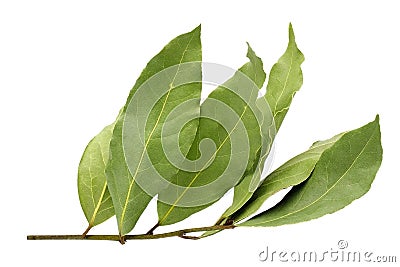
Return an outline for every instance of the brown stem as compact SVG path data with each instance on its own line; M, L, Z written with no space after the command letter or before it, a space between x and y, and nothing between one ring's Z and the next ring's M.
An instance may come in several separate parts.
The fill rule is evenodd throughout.
M195 228L191 228L174 231L160 234L151 234L127 235L123 236L117 235L86 235L84 238L83 235L28 235L26 240L86 240L105 240L118 241L122 244L124 244L125 240L146 239L157 239L171 237L176 236L181 237L187 239L197 239L196 237L186 236L187 233L202 232L206 231L219 230L231 229L235 228L235 225L215 225L213 226L201 227Z
M89 224L85 231L83 232L82 237L83 238L85 238L92 227L90 224Z

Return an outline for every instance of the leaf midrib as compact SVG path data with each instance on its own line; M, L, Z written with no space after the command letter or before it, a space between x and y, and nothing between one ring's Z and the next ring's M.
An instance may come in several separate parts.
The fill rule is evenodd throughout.
M282 90L275 103L273 116L276 117L279 112L281 112L281 110L277 111L277 108L279 101L281 98L287 87L288 82L291 72L293 64L294 51L292 49L290 57L290 64L289 69L286 76L284 85Z
M92 217L89 223L90 226L93 226L100 207L103 203L102 199L103 199L105 193L107 188L107 182L104 182L103 188L98 202L96 206Z
M103 203L103 198L105 194L107 187L107 181L105 180L101 194L99 199L98 200L97 204L96 205L94 199L93 184L93 177L91 174L91 182L92 186L91 190L93 203L95 208L92 216L89 222L89 226L93 226L100 207ZM103 165L106 166L105 157L101 146L98 142L97 144L99 148L102 159ZM91 164L89 164L89 173L91 173Z

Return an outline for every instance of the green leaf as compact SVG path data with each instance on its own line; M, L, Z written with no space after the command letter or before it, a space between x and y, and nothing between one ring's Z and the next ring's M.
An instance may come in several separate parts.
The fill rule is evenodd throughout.
M107 186L105 171L105 167L109 157L109 146L114 126L113 124L106 127L96 136L88 144L82 156L78 169L78 191L80 203L90 228L103 222L114 215L114 210L111 198Z
M304 56L297 47L293 30L291 23L289 26L289 42L286 51L278 61L272 68L270 72L269 79L265 96L271 108L272 113L274 117L276 130L278 131L287 112L295 94L300 88L303 82L303 77L301 68L301 64L304 60Z
M323 152L334 144L343 134L343 133L324 141L315 142L308 150L298 155L291 159L267 176L244 206L230 217L234 222L238 222L248 217L257 211L268 198L280 190L299 184L307 179L310 175Z
M260 127L260 117L264 114L264 129L272 124L272 114L270 118L270 123L266 122L267 116L259 110L255 108L258 92L265 80L265 74L262 67L262 62L248 44L248 54L249 61L244 65L227 81L212 92L201 106L201 115L198 132L187 157L192 160L197 160L204 155L200 152L201 142L208 139L213 141L215 146L215 152L208 157L208 162L212 162L208 167L197 172L181 171L177 173L172 182L182 187L181 191L175 191L173 186L159 194L159 200L170 196L173 201L158 201L159 225L166 225L178 222L207 207L216 201L231 188L244 177L249 171L252 179L254 177L253 163L259 160L259 150L262 149L264 153L269 149L267 137L263 138ZM224 181L226 173L236 180L231 183L211 185L217 181ZM233 152L237 146L246 146L248 159L243 151L237 153ZM231 119L233 127L229 127L222 122L226 118ZM246 138L239 138L235 140L234 136L244 132ZM237 115L232 115L222 107L225 105ZM264 105L256 106L261 109L267 108L266 100ZM200 187L208 189L200 192L195 190ZM240 122L244 128L239 128ZM218 123L218 116L222 117ZM230 166L230 162L237 162ZM242 144L234 144L238 141ZM236 154L240 156L234 159ZM232 131L227 131L227 127Z
M315 167L315 168L309 179L299 185L295 186L291 190L278 205L254 217L243 223L239 224L241 226L277 226L302 222L317 218L334 212L343 208L366 193L369 189L380 166L382 159L381 135L380 134L379 118L378 115L374 121L358 129L346 133L336 142L329 148L324 151Z
M269 127L269 137L273 140L282 123L283 120L288 110L295 92L299 90L302 84L302 72L300 66L304 60L304 56L297 47L293 30L291 23L289 26L289 42L286 51L272 68L270 72L265 98L268 103L274 119L275 127ZM249 184L251 184L253 173L248 173L242 181L235 188L233 201L231 205L222 215L218 223L221 224L225 223L228 218L237 211L250 199L254 192L254 190L249 190L249 188L255 188ZM260 166L256 166L255 172L257 172L260 177L269 151L268 149L267 153L260 153Z
M130 219L131 218L135 220L127 225L128 220L120 224L121 219L122 207L123 204L126 199L127 193L126 188L128 188L133 179L125 161L125 157L122 145L122 138L123 114L120 114L117 119L110 144L110 157L106 167L106 174L108 186L117 218L118 226L120 235L122 236L129 232L134 226L140 216L152 198L138 186L132 186L130 192L130 196L134 196L134 201L131 202L137 204L136 207L129 210ZM118 195L120 191L122 195Z
M168 117L168 114L178 106L184 103L181 114L188 114L198 118L201 87L201 83L185 84L186 79L201 81L201 64L185 65L187 63L201 61L201 55L200 26L192 31L177 37L164 47L162 51L152 58L141 74L130 93L122 112L117 120L110 146L110 158L106 171L109 188L115 210L120 236L124 235L131 231L151 199L164 186L158 183L158 173L167 180L178 171L166 158L162 150L161 137L163 129L168 126L180 129L181 125L176 125L179 120L179 116L175 118ZM184 132L180 148L183 154L188 151L196 132L198 120L194 119L182 131Z

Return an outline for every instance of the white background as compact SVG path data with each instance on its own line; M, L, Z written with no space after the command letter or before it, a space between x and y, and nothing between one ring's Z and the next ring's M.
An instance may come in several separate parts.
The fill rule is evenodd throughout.
M394 1L274 1L204 1L0 1L0 38L1 194L0 261L2 266L135 266L261 266L270 263L258 261L258 255L267 245L274 250L300 251L336 249L338 240L347 240L352 251L371 251L378 255L396 255L398 262L399 218L399 156L398 125L399 106L400 18ZM193 241L174 238L159 240L129 241L125 246L105 241L26 241L27 234L79 234L86 228L86 222L80 207L76 186L77 165L87 142L105 126L113 121L139 74L149 59L174 37L202 24L203 59L237 68L245 62L247 40L263 60L267 71L286 49L288 23L293 22L297 44L307 58L303 65L304 85L295 98L278 136L273 168L306 149L313 141L330 137L339 132L356 128L374 119L375 114L380 113L384 159L372 188L366 195L341 211L310 222L274 228L249 228L228 230L207 239ZM229 203L228 198L214 207L179 224L161 230L212 224ZM143 233L157 220L153 201L133 232ZM118 233L116 224L114 218L94 229L92 233Z

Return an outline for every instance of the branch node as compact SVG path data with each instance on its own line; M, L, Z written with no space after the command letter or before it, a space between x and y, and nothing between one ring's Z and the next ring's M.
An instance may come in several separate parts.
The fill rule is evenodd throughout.
M126 242L125 236L123 236L119 235L119 241L121 245L124 245Z
M230 218L228 218L223 225L228 226L230 226L234 224L234 220Z

